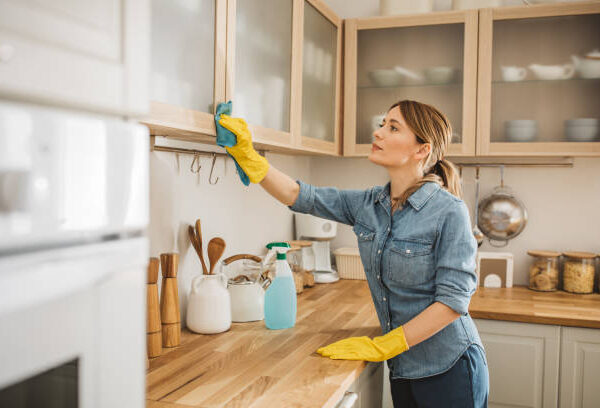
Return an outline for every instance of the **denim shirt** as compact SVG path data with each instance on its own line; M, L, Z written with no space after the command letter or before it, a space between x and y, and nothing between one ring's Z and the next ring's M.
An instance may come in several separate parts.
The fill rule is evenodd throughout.
M401 209L391 212L390 184L365 190L341 190L331 187L317 187L297 181L300 187L299 197L289 209L353 226L357 238L361 258L377 314L384 334L408 322L435 302L441 302L460 314L460 317L434 335L388 361L391 378L422 378L442 373L450 369L471 344L476 344L483 349L477 330L468 312L470 299L476 288L475 262L477 246L472 233L468 210L464 202L433 182L427 182L411 195Z

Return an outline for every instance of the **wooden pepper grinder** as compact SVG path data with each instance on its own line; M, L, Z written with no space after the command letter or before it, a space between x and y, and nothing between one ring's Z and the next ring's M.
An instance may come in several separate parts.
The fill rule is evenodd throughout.
M157 282L160 263L159 258L150 258L147 273L147 351L149 359L159 356L162 351L162 333Z
M160 255L162 271L162 287L160 301L161 318L162 328L162 343L163 347L177 347L180 343L180 332L181 328L177 278L178 264L178 253L166 253Z

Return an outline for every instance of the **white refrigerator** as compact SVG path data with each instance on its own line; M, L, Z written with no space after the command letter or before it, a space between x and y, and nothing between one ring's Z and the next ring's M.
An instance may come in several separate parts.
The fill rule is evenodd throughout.
M149 214L148 170L149 140L147 129L133 122L100 116L0 101L0 406L15 408L119 407L144 408L146 351L145 332L145 291L148 244L146 233Z

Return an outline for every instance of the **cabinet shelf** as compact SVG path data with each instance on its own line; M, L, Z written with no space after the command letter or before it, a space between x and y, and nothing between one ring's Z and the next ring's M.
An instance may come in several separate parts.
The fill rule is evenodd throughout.
M571 78L569 79L546 80L538 79L532 79L517 81L504 81L502 80L492 81L492 85L517 84L563 84L567 83L580 84L600 84L600 78Z

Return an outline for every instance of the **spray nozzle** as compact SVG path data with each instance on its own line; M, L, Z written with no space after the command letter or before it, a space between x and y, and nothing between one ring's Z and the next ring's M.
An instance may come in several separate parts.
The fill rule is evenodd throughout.
M277 254L277 259L286 259L286 253L290 248L290 244L283 242L272 242L266 245L269 250L263 261L263 266L268 264L274 255Z

